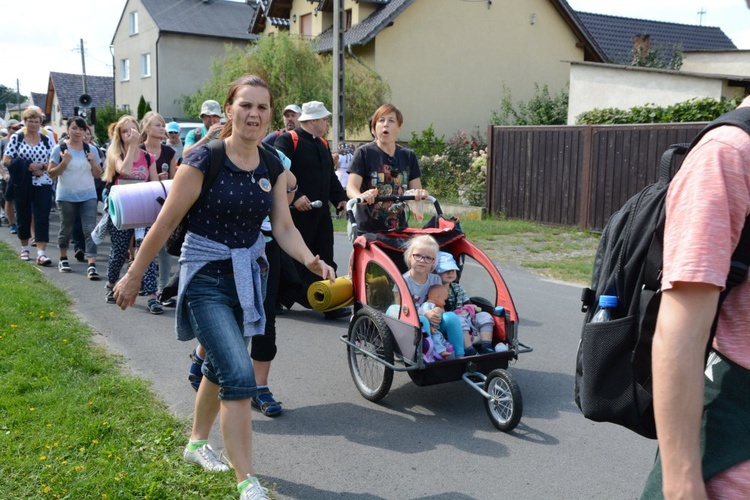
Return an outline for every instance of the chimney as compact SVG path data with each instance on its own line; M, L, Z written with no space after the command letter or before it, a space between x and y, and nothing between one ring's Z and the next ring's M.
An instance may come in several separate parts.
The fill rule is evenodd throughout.
M641 34L634 37L633 46L633 62L645 59L650 50L650 34Z

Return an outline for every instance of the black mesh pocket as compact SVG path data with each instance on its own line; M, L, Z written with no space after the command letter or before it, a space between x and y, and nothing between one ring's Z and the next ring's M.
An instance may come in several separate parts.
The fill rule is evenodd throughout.
M624 318L602 323L588 323L583 327L580 365L581 377L579 387L582 411L587 418L597 421L619 423L633 418L630 412L635 412L634 390L634 382L632 364L632 353L636 337L636 316Z

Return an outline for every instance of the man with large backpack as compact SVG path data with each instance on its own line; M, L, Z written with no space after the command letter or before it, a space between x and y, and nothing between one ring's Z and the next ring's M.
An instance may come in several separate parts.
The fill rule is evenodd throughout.
M279 136L274 146L291 160L291 171L297 178L299 189L294 192L294 200L292 204L292 217L306 244L311 251L336 269L334 261L334 233L331 219L329 203L333 204L337 209L343 209L348 199L345 191L335 175L334 162L328 143L324 138L328 130L328 122L331 115L322 102L312 101L303 104L298 127ZM296 302L308 308L307 287L320 279L304 267L293 263L297 276L282 276L282 283L279 289L279 301L289 308ZM341 308L323 313L326 319L336 319L351 316L351 308Z
M644 491L643 498L708 498L750 498L750 282L741 283L727 296L716 317L719 296L727 281L731 259L750 211L750 135L736 126L722 126L708 132L690 152L670 186L666 204L661 301L652 348L653 398L659 454ZM715 316L717 320L713 347L706 366L704 359ZM750 96L739 107L750 107Z

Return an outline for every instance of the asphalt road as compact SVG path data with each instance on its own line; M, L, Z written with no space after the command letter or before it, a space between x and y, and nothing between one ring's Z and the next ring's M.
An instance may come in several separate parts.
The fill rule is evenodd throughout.
M462 381L426 387L415 386L406 374L395 373L392 391L377 405L360 396L349 374L345 345L338 340L347 331L347 320L324 321L321 314L296 307L277 319L279 352L271 373L271 390L284 403L282 416L273 419L254 412L254 467L261 478L276 485L277 499L491 499L513 497L528 499L636 499L654 458L655 443L612 425L593 423L584 419L572 400L574 362L581 321L579 287L543 280L518 267L500 267L521 317L520 340L534 347L534 352L522 356L509 369L521 388L525 410L519 426L511 433L498 432L490 423L480 396ZM151 381L154 389L173 413L190 420L195 394L187 382L188 356L194 344L175 341L173 308L160 317L148 314L143 298L126 313L104 302L104 281L90 283L85 277L85 265L72 260L73 273L60 274L55 267L39 269L57 286L69 292L81 317L96 329L95 340L126 359L126 369ZM336 252L340 273L345 273L351 247L344 236L336 236ZM18 241L5 226L0 229L0 239L18 249ZM100 246L100 274L105 275L108 245ZM52 213L51 239L56 242L57 216ZM212 440L216 448L222 448L217 426ZM54 243L48 253L57 265L58 255Z

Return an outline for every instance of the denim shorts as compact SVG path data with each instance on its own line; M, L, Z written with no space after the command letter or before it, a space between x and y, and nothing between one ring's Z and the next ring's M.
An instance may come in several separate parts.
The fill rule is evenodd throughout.
M237 293L233 275L210 275L199 272L192 278L185 291L184 299L188 308L191 325L200 344L206 349L207 355L202 367L203 376L220 387L219 394L220 399L235 400L252 398L257 390L253 367L248 348L250 337L243 337L243 312Z

